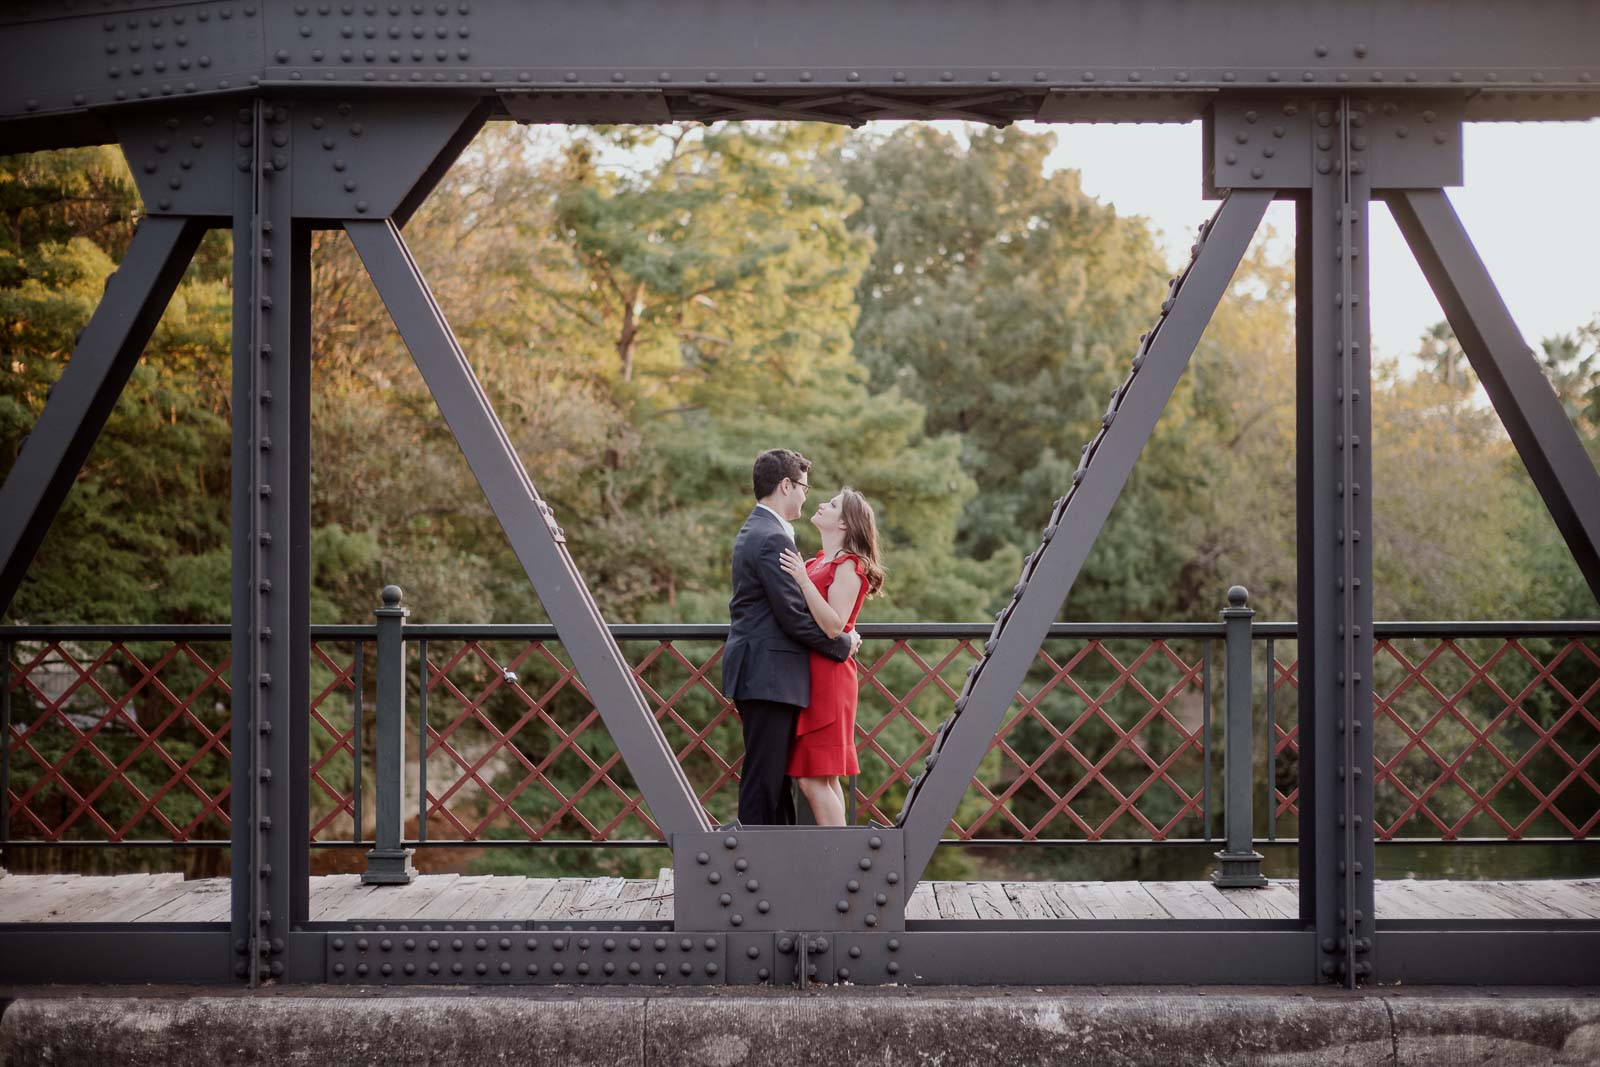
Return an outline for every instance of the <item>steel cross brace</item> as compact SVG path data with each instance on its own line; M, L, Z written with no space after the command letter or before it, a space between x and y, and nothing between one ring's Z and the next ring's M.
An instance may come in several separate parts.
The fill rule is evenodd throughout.
M143 218L118 268L107 278L104 295L86 327L79 333L74 351L0 490L0 615L4 614L115 405L207 228L197 220Z
M579 674L662 831L667 834L710 830L711 824L567 550L564 534L540 497L395 224L388 219L370 222L346 221L345 228L549 616L557 628Z
M1038 653L1044 639L1192 355L1274 195L1271 190L1244 190L1231 193L1216 214L1187 274L1176 280L1157 330L1145 339L1128 380L1113 396L1097 446L1091 444L1072 491L1059 503L1040 549L1030 557L1011 606L1003 612L983 657L957 704L957 714L945 726L922 781L914 785L900 821L905 833L907 892L920 877Z
M1530 347L1526 344L1443 189L1396 189L1384 198L1531 477L1594 595L1600 600L1600 477Z

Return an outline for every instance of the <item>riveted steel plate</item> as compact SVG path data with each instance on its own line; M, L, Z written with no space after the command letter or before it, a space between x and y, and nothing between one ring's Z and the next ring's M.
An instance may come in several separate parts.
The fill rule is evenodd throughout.
M897 829L861 828L785 828L719 831L673 835L675 871L675 916L679 928L725 930L862 929L903 929L905 884L903 834Z
M238 108L226 101L216 100L205 103L187 102L127 115L116 125L116 133L148 214L227 217L233 210L233 179L236 165L247 171L252 167L253 111L250 107Z
M728 943L720 933L540 929L456 930L404 924L380 930L339 932L326 934L326 981L336 984L651 984L696 985L724 983Z

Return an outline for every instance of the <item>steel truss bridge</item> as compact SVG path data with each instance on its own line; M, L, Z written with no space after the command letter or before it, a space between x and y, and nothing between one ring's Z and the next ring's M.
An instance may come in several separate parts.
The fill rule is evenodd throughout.
M703 947L718 969L637 977L644 982L749 982L791 945L846 937L874 964L896 956L927 981L1005 980L990 960L1015 959L1030 983L1070 975L1085 956L1115 957L1131 980L1162 981L1180 955L1192 980L1359 984L1419 970L1467 981L1597 977L1600 930L1594 923L1387 925L1374 917L1371 481L1367 226L1373 200L1389 206L1589 585L1600 595L1600 480L1444 192L1461 181L1465 121L1585 119L1600 114L1600 8L1580 0L1525 5L1417 0L1098 0L935 5L915 0L780 2L305 0L13 3L0 18L0 152L119 143L138 183L146 214L0 494L0 610L9 603L204 232L227 227L234 234L231 918L175 927L0 930L0 971L13 980L161 979L220 983L337 980L347 930L308 919L310 231L347 231L674 853L677 901L672 936ZM403 238L403 226L484 122L629 123L763 118L851 123L887 118L1068 122L1204 120L1200 180L1219 204L1144 336L987 641L892 825L809 831L718 828L710 823L568 552L565 535L511 446ZM1296 203L1300 906L1298 919L1274 924L921 924L906 919L907 902L1261 220L1275 198ZM491 938L476 938L480 965L452 980L501 981ZM723 896L759 882L767 908L732 910ZM891 980L883 968L862 964L860 981Z

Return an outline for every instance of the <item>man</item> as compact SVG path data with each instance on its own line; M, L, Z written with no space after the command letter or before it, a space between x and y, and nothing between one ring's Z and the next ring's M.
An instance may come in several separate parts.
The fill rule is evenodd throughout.
M730 630L722 661L723 692L734 701L742 720L745 751L739 794L738 819L742 825L795 824L794 799L786 785L785 772L797 715L810 701L809 649L842 662L858 650L861 637L852 631L830 639L814 621L799 585L779 564L782 551L795 549L792 521L799 517L809 486L810 460L789 449L772 449L758 456L753 467L753 489L757 503L735 539L732 560L732 594L729 605Z

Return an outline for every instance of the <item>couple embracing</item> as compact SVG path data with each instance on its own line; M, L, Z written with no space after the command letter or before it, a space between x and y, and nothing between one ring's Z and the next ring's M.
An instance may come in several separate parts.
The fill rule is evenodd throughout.
M810 488L810 460L789 449L772 449L757 457L752 474L756 504L734 541L729 635L722 660L723 693L733 700L742 720L745 747L737 817L743 826L796 824L795 806L785 778L793 777L810 805L818 826L845 825L845 803L838 777L858 772L854 733L857 692L856 654L861 641L853 626L864 600L880 591L883 579L874 513L861 494L847 487L816 507L810 521L820 534L822 550L808 562L797 553L793 523L801 517Z

